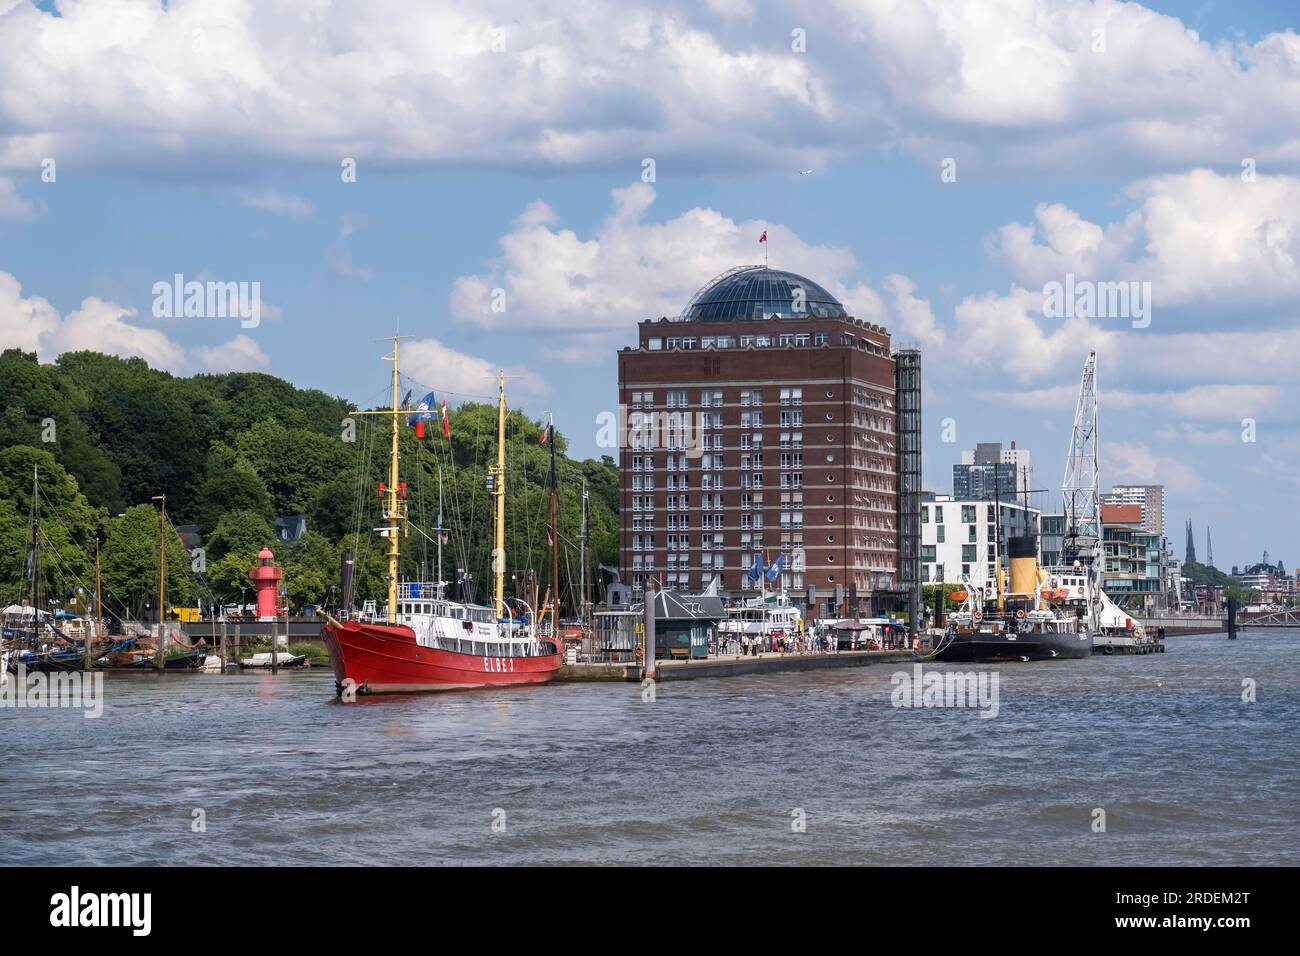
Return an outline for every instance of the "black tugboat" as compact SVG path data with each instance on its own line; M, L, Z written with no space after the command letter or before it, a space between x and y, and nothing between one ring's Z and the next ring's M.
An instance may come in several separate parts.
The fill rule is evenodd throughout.
M951 613L948 627L932 655L933 660L957 663L986 663L1086 658L1092 654L1092 638L1082 616L1066 608L1067 589L1050 587L1047 574L1037 566L1035 536L1025 535L1009 537L1010 578L1007 582L999 559L995 572L995 586L980 590L970 586L952 595L963 602L961 610Z

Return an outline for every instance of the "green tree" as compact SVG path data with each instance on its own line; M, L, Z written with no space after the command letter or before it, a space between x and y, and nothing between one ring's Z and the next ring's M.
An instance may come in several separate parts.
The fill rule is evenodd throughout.
M215 442L208 456L207 477L200 489L196 517L202 531L206 533L216 528L222 516L231 511L246 511L256 513L269 522L273 517L271 498L264 483L252 463L224 444Z
M329 437L299 428L290 428L276 421L267 420L255 424L236 438L235 446L238 452L253 465L270 494L275 515L306 513L318 487L336 475L349 464L346 444L337 437Z
M205 539L209 561L217 560L231 552L255 556L262 548L271 546L276 540L275 532L264 516L254 511L241 509L224 512L211 533Z
M134 617L144 616L146 606L155 614L158 603L159 536L159 509L152 505L139 505L128 509L123 515L109 520L102 552L102 574L106 612ZM168 531L164 538L167 568L166 585L168 607L191 606L196 596L191 556L175 532L169 516Z
M30 518L34 476L39 477L36 483L40 515L39 528L40 538L39 561L42 604L52 601L64 602L93 579L94 540L102 520L102 513L91 507L79 490L75 479L56 461L51 451L22 444L0 450L0 500L8 504L0 516L0 593L6 604L31 590L28 562L30 553Z
M330 591L338 587L339 571L338 552L328 539L319 533L308 531L288 546L284 553L285 585L290 606L295 608L305 604L325 605L329 603Z

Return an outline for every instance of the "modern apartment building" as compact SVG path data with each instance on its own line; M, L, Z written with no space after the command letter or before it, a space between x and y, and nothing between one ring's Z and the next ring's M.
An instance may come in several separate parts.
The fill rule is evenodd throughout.
M981 587L994 582L995 561L1000 543L1004 571L1008 568L1007 542L1010 537L1037 533L1039 512L1014 500L997 503L982 499L961 500L956 497L926 493L921 502L921 549L922 579L924 583L959 583L968 578L974 586Z
M1105 504L1101 506L1103 552L1105 563L1102 586L1108 596L1120 606L1130 610L1150 612L1167 607L1178 607L1178 594L1167 592L1168 582L1167 564L1170 556L1163 535L1146 530L1143 508L1139 503Z
M1146 532L1163 536L1165 532L1165 506L1164 485L1117 485L1099 497L1102 505L1138 505L1141 509L1141 529Z

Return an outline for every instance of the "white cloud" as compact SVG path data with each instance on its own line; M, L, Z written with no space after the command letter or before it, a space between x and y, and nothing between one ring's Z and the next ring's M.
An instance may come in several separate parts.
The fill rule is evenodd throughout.
M206 369L213 372L264 370L270 366L270 359L257 343L246 334L241 333L229 341L214 347L197 347L192 350L193 357Z
M41 215L44 209L43 204L35 203L26 199L19 194L12 178L0 176L0 220L26 221Z
M1138 206L1121 220L1104 226L1088 221L1061 204L1040 204L1035 210L1036 225L1013 223L1003 226L991 243L992 250L1004 259L1022 283L1039 287L1073 272L1079 279L1151 281L1154 309L1210 302L1241 304L1300 301L1300 179L1288 175L1260 176L1253 182L1243 182L1239 175L1220 175L1205 169L1138 180L1125 190L1125 196Z
M587 240L560 225L558 212L542 202L530 203L500 242L503 254L486 273L457 278L449 301L453 318L487 328L547 333L547 357L607 357L611 348L628 342L638 320L679 314L697 290L722 271L761 259L760 233L767 231L773 266L806 276L835 295L856 317L898 328L901 336L927 343L943 340L928 301L914 297L915 284L905 276L891 275L884 282L889 301L854 277L860 267L848 249L808 244L786 226L752 220L737 222L712 209L695 207L667 221L655 222L647 216L657 194L652 186L640 182L612 190L613 210ZM495 289L504 289L504 311L493 310Z
M403 343L401 354L403 369L412 379L440 392L447 392L459 397L488 402L495 402L499 368L487 360L458 351L435 339L429 338ZM524 367L509 367L505 369L507 401L533 400L550 395L550 385L540 376Z
M1100 467L1111 481L1129 480L1133 482L1163 484L1172 492L1190 492L1200 487L1201 483L1192 468L1174 458L1159 455L1141 442L1108 442L1102 444L1102 456L1104 460Z
M374 278L375 271L368 267L358 266L354 263L351 249L346 243L355 230L355 226L350 216L341 217L338 238L327 250L326 257L332 271L343 277L363 282L367 282Z
M0 347L16 347L36 352L43 361L50 361L67 351L91 350L124 357L141 357L154 367L181 374L197 371L259 370L269 366L269 359L257 344L246 335L240 334L230 341L214 347L197 347L188 351L162 332L131 323L136 311L96 297L85 298L77 309L62 317L44 297L23 297L21 286L13 275L0 270Z
M389 0L350 5L224 0L119 0L111 4L68 1L56 17L29 4L10 5L0 37L0 166L30 168L43 156L95 159L101 167L184 167L208 162L214 141L252 163L268 156L314 164L351 157L376 166L487 165L512 168L604 168L650 155L679 169L802 168L837 150L900 145L929 162L957 156L966 172L987 159L1056 170L1126 162L1157 169L1252 156L1266 163L1300 158L1300 38L1288 31L1236 43L1209 44L1177 19L1117 0L1077 4L1046 0L842 0L833 6L802 0L774 4L756 17L748 0L578 5L542 0L516 12L494 0L425 6ZM791 28L807 30L807 54L791 50ZM1092 49L1095 30L1104 30L1105 52Z
M237 190L236 195L240 203L245 206L279 215L286 215L294 219L303 218L312 214L313 206L310 201L301 196L279 193L268 188L258 192L247 190Z
M1109 349L1113 336L1082 318L1067 319L1048 332L1039 324L1043 306L1043 294L1015 286L1004 297L991 292L979 296L966 296L954 309L955 328L953 337L956 359L966 364L1005 371L1024 383L1053 374L1066 359L1082 361L1090 348L1104 355Z

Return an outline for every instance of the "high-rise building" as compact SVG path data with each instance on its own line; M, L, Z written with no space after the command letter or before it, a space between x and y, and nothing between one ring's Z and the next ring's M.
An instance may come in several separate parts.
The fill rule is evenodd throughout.
M1013 440L1009 448L1003 448L1002 443L978 443L975 449L963 451L961 463L953 466L953 497L961 499L992 499L996 497L1006 500L1019 499L1023 502L1032 490L1031 483L1032 470L1029 450L1018 448Z
M1135 504L1141 506L1141 531L1164 536L1165 509L1163 485L1117 485L1112 487L1111 491L1100 496L1100 500L1103 505L1126 505Z
M899 512L919 510L919 448L920 418L919 353L893 353L886 329L852 317L829 292L804 276L750 265L725 273L699 291L680 316L640 322L637 346L618 351L620 404L627 410L626 437L620 451L620 565L635 593L651 579L659 586L688 592L703 589L716 577L730 596L752 595L777 583L814 616L854 616L905 610L912 587L919 591L920 528L915 516ZM756 582L750 572L758 561L770 568L780 558L776 581Z

